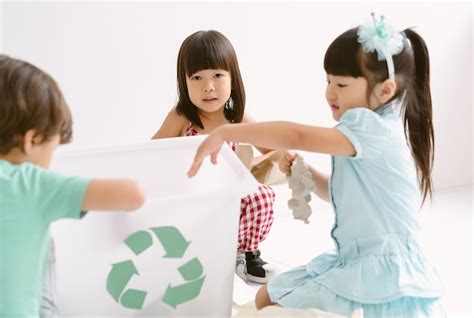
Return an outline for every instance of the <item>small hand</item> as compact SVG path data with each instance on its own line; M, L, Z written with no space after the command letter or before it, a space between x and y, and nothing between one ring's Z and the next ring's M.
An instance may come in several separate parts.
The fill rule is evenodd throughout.
M283 155L281 159L279 161L279 170L288 176L291 174L291 169L292 163L299 155L295 153L288 151L286 151Z
M191 167L187 173L188 177L192 177L195 176L200 168L205 157L209 155L211 156L211 161L213 164L217 164L217 156L221 148L224 141L222 137L221 137L219 133L219 129L215 129L201 144L197 150Z

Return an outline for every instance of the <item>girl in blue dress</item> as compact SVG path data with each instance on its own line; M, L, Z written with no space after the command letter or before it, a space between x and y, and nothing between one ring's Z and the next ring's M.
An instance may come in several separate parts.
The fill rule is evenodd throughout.
M227 125L217 128L200 146L188 175L195 175L205 157L210 154L212 163L216 163L218 151L224 141L238 141L274 149L296 149L331 154L332 172L329 177L310 166L316 185L316 194L331 203L335 213L335 223L331 232L336 248L315 258L306 265L297 267L272 279L258 291L255 301L258 309L273 304L291 308L314 308L349 316L357 309L363 308L364 317L437 317L445 315L440 299L442 291L441 283L435 268L430 265L422 251L417 236L419 231L418 212L432 188L431 174L433 162L434 137L429 79L429 58L425 40L411 29L399 31L373 15L370 23L348 30L333 41L326 52L324 63L327 79L326 97L334 118L339 123L333 128L323 128L282 121ZM281 170L288 172L295 155L287 155L280 163Z

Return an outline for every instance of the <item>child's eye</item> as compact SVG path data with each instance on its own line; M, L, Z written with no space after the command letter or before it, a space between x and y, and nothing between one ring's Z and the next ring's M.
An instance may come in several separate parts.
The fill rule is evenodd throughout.
M224 74L220 73L218 73L214 75L216 76L214 77L219 78L224 77Z
M346 84L338 84L337 83L338 87L343 88L347 86Z
M193 75L195 76L191 76L191 80L199 80L202 78L198 75Z

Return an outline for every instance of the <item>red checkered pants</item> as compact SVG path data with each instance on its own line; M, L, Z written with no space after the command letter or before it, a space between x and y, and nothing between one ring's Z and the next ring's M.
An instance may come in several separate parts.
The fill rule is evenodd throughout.
M256 251L260 242L262 242L267 236L273 222L273 206L275 198L275 195L271 187L266 185L260 184L257 192L256 192L241 199L240 219L238 237L238 252L247 252Z

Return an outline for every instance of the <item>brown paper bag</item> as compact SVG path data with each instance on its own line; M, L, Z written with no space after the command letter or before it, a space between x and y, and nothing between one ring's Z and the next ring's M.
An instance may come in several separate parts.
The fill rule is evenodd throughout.
M249 144L238 144L236 147L235 153L247 168L249 170L251 170L251 168L253 157L253 146Z
M275 185L282 184L287 182L286 175L279 170L278 165L279 161L283 154L281 151L271 151L264 155L260 156L254 158L252 145L246 144L238 144L235 152L245 165L251 172L258 182L267 185Z
M258 181L263 184L270 185L275 185L282 184L287 182L286 175L280 171L278 165L279 161L282 157L283 153L280 151L272 151L264 155L257 157L253 159L252 164L251 172Z

